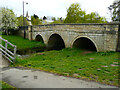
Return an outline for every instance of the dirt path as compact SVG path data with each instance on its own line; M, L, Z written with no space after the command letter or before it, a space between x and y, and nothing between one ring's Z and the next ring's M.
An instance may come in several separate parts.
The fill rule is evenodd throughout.
M60 76L56 75L46 72L41 71L24 69L24 70L16 68L3 68L3 69L0 74L0 78L2 75L2 78L1 79L9 84L14 86L18 88L117 88L113 86L103 85L95 82L82 80L68 77Z

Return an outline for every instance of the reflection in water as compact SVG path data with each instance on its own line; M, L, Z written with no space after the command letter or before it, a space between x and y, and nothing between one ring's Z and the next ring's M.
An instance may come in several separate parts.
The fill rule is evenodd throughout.
M20 57L27 57L34 53L40 52L44 52L46 49L46 47L42 47L41 49L41 47L37 47L37 48L28 49L24 50L17 50L17 56Z

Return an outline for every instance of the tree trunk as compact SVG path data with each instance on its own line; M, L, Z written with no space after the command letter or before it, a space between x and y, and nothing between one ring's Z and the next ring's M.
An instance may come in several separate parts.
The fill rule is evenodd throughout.
M7 31L5 29L5 35L7 35Z
M6 34L9 35L9 31L7 30L6 29Z

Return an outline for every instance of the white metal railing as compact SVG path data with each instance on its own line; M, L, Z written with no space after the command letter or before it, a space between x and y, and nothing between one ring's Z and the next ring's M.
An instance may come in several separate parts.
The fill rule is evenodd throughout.
M0 53L8 60L13 63L15 62L16 58L16 52L17 48L16 45L14 45L9 42L7 41L9 40L6 40L1 37L0 38L1 42L0 46L0 50L1 52ZM8 49L8 44L14 48L14 51L13 52ZM3 44L2 46L2 41L6 42L5 43L5 47Z

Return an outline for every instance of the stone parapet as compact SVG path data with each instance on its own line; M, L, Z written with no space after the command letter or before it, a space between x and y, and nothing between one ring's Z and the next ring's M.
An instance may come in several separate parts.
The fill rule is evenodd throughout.
M51 36L54 34L56 34L60 35L63 40L65 44L65 47L72 47L74 42L79 38L83 37L88 39L93 42L96 47L98 52L111 51L116 51L118 38L118 28L119 24L117 23L98 24L93 23L91 24L92 23L89 23L85 24L54 24L40 25L30 26L26 27L27 38L30 40L34 40L38 34L39 35L43 38L44 43L47 45L50 37ZM21 27L21 30L18 31L21 36L23 36L23 31Z

